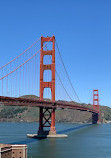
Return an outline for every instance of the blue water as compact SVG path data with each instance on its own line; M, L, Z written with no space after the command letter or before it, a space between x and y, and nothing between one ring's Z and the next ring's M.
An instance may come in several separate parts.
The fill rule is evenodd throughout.
M61 123L56 124L56 128L58 133L63 133L68 134L68 138L56 138L41 139L37 139L27 138L26 135L28 133L36 133L38 128L38 123L0 123L0 143L22 144L27 144L28 146L28 158L111 158L111 124L91 125L81 125L77 124Z

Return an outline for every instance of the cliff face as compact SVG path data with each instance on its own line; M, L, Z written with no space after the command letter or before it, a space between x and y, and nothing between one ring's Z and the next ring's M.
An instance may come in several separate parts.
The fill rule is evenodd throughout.
M39 108L35 107L28 107L8 106L3 106L1 103L0 110L0 121L5 121L22 122L34 122L39 120ZM87 123L91 122L92 118L92 114L88 112L75 110L65 109L64 110L62 109L58 110L57 108L56 113L56 121L59 122L78 122ZM110 108L106 106L100 106L100 109L102 116L103 119L108 121L111 120L111 108ZM23 96L21 97L30 98L39 99L39 98L35 96L31 96L27 95L29 96ZM92 105L86 104L82 104L82 106L86 106L90 108L92 108ZM78 104L79 106L79 103L72 102L75 104ZM61 102L65 102L63 101L58 101Z

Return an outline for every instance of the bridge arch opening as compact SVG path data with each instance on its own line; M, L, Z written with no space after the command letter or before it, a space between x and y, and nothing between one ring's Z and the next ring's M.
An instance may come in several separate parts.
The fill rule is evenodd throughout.
M46 82L51 82L52 78L52 71L50 70L44 70L43 81Z
M52 55L45 55L43 58L43 63L44 65L48 65L52 64Z
M52 97L51 94L51 88L44 88L43 95L43 99L46 101L50 101Z
M46 42L43 43L43 50L47 51L48 50L52 50L53 48L53 42L49 41L48 43ZM44 47L44 45L45 45L45 46Z

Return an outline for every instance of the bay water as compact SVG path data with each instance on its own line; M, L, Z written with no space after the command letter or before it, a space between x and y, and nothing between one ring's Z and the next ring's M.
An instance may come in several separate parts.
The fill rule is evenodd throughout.
M111 158L111 124L99 124L95 125L89 124L81 124L61 123L56 123L56 127L57 133L62 134L67 134L69 138L56 138L38 139L28 138L27 139L26 134L32 134L37 133L38 127L38 123L19 123L1 122L0 125L0 143L17 144L27 144L28 146L28 158Z

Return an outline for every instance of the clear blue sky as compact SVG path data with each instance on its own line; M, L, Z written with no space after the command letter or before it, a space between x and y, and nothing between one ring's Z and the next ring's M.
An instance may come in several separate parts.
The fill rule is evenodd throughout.
M45 36L50 36L55 35L58 44L65 64L72 82L82 102L88 103L91 97L93 89L99 89L100 97L100 104L105 105L111 106L111 1L109 0L54 0L56 1L50 0L5 0L0 2L0 67L21 53L42 35Z

